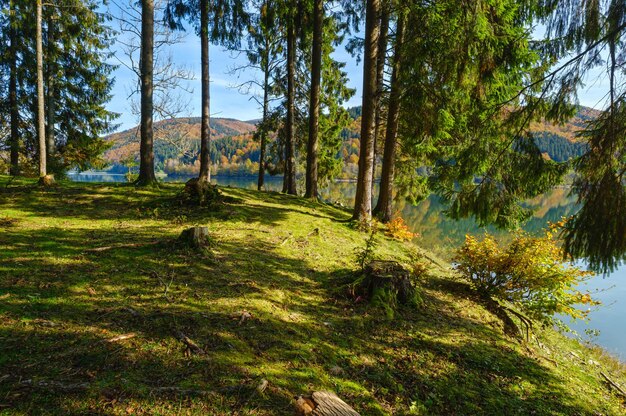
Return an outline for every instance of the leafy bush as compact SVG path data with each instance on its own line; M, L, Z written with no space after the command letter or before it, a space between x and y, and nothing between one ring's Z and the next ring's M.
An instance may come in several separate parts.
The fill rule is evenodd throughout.
M455 258L456 268L465 279L469 280L480 294L491 299L510 302L529 318L546 323L553 323L555 314L567 315L574 318L585 318L588 312L577 309L575 305L584 305L588 307L599 304L592 299L589 293L582 293L577 288L580 283L593 276L592 272L583 270L571 263L564 262L564 253L556 238L559 229L563 223L550 226L541 237L534 237L524 233L518 233L510 244L504 246L488 233L482 241L467 235L465 243L457 252Z
M402 217L398 213L394 217L387 225L386 236L400 240L411 240L417 236L418 234L411 232L409 228L406 224Z

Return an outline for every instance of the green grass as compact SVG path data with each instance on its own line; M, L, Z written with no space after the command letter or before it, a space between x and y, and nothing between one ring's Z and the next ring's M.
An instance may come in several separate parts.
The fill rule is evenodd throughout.
M473 301L473 295L452 274L448 266L427 253L428 249L379 237L376 257L411 262L420 252L429 263L429 273L420 283L424 304L418 308L400 310L392 321L380 310L338 295L346 277L355 272L355 250L364 247L367 235L351 228L347 211L285 195L221 188L233 201L214 209L180 207L174 198L182 185L167 185L145 190L123 185L62 183L54 189L42 190L32 181L0 177L0 415L44 414L265 415L293 414L292 396L322 389L333 390L364 415L478 415L622 415L626 410L620 398L603 381L600 370L626 387L626 368L597 349L589 349L550 330L540 330L528 345L504 336L499 320ZM180 248L173 242L183 229L196 225L208 225L214 243L208 254ZM206 351L206 355L188 354L176 333L182 332ZM245 309L253 317L240 324L235 315ZM135 337L117 342L105 342L115 336L132 333ZM137 244L98 252L89 249L123 244ZM255 390L263 378L270 383L262 394ZM166 297L162 282L171 284Z

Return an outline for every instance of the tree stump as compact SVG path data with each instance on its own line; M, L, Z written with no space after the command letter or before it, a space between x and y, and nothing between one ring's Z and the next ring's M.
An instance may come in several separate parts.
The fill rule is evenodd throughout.
M361 415L342 400L335 393L324 391L318 391L313 393L309 396L298 396L296 399L296 415L301 416L309 415L312 416L359 416Z
M208 227L195 227L184 230L178 239L181 243L193 248L203 248L209 245L210 238L209 233Z
M39 178L39 180L38 184L43 187L51 187L55 185L55 181L54 176L55 175L49 174Z
M363 274L356 279L351 286L351 291L350 296L358 298L366 298L374 306L381 307L384 311L388 319L392 320L399 305L405 305L418 306L422 301L419 291L414 285L412 277L412 272L395 261L373 261L365 267Z
M196 205L207 206L217 201L219 197L219 193L217 186L205 181L202 181L197 178L193 178L186 182L183 194L185 202Z
M367 289L367 293L370 298L375 295L377 290L389 290L395 293L397 299L400 304L408 304L414 301L416 294L416 290L411 279L411 272L398 263L393 261L372 261L365 269L366 277L364 282Z

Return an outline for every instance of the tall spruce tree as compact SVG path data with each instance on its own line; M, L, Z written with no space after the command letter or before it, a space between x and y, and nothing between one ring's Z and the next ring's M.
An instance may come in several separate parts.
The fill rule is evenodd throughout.
M397 167L399 189L414 202L431 192L436 192L451 204L448 213L454 218L474 217L480 224L495 224L502 227L514 227L531 214L520 202L550 189L562 179L567 167L544 159L528 129L530 121L543 117L562 118L570 109L557 105L558 98L540 94L549 56L533 46L530 28L537 14L536 2L502 1L497 9L485 3L460 4L452 1L412 4L408 8L401 83L403 101L400 122L400 136L402 143L401 163Z
M47 175L47 146L45 124L45 104L43 72L43 19L42 0L36 0L36 35L35 39L36 55L36 72L37 94L37 135L39 158L39 175L41 183L45 183L44 179Z
M264 187L267 161L268 141L271 132L276 130L276 118L270 107L272 99L276 97L278 90L276 79L278 67L282 64L283 38L277 18L278 12L275 1L261 0L253 3L254 8L257 12L251 14L247 37L247 47L244 51L249 63L235 69L235 71L253 68L261 73L261 80L254 78L244 82L238 87L242 92L247 94L254 90L254 86L262 90L262 97L252 96L262 108L262 117L257 126L254 137L260 142L260 150L257 189L261 191Z
M550 51L556 51L554 59L561 59L556 68L546 77L548 81L546 90L565 101L576 102L578 90L591 70L603 69L609 85L603 111L598 118L587 122L579 136L587 145L588 151L574 162L575 176L572 192L577 195L581 208L567 224L564 237L566 252L573 257L586 259L592 268L605 272L610 272L626 259L626 186L624 181L626 146L626 89L621 81L624 73L623 55L621 51L626 40L626 3L618 0L603 0L593 1L574 0L567 2L546 2L544 22L547 28L546 41Z
M309 134L307 146L306 185L305 197L310 198L318 198L318 164L319 130L320 104L321 74L322 76L322 53L323 39L324 17L324 0L314 0L313 13L313 33L311 59L311 79L310 96L309 119Z
M380 33L380 20L381 0L367 0L364 52L363 87L362 113L359 164L359 169L353 219L356 221L369 223L371 219L372 203L372 186L374 150L375 118L377 103L377 73L378 45Z
M297 39L296 23L297 1L291 0L285 9L287 54L286 60L287 74L286 109L285 134L285 166L283 191L289 194L297 195L296 172L296 157L295 153L296 145L296 102L296 77L297 53L296 49Z
M17 25L18 23L16 7L13 0L9 0L9 17L8 21L9 41L10 42L8 58L9 74L9 88L8 92L9 96L10 130L10 174L15 176L20 174L19 159L19 151L20 147L19 134L19 110L18 105L17 82L18 73L17 69L18 65L18 32Z
M107 144L102 140L103 133L109 132L115 115L106 110L105 105L109 99L112 81L109 77L112 67L105 62L111 40L110 31L105 24L103 15L97 12L99 4L94 1L67 0L62 6L55 4L43 2L41 13L41 66L37 65L38 19L30 19L33 15L37 16L37 3L17 0L4 0L8 10L8 23L3 28L11 44L2 65L8 68L9 77L8 100L8 110L11 126L10 131L11 171L29 173L33 171L30 161L36 161L44 152L46 173L62 174L65 170L75 167L85 169L100 163L100 157ZM39 142L39 120L43 120L45 140ZM43 98L44 117L40 117L40 94ZM39 94L39 79L42 80L43 93ZM18 167L21 152L24 165Z
M390 89L389 100L386 123L386 131L384 139L384 147L381 174L380 190L377 204L374 210L374 214L384 223L389 222L392 218L393 185L394 177L398 127L399 122L401 99L400 81L399 80L403 62L402 55L404 45L405 33L405 16L402 10L399 10L397 21L394 45L394 54L392 60L392 74L390 84Z
M101 137L112 130L116 115L106 109L106 103L111 99L111 90L114 80L110 77L113 67L107 61L113 34L99 8L99 3L95 1L65 0L64 7L44 6L44 15L46 23L46 40L44 57L46 100L46 119L48 166L53 172L58 173L73 167L84 169L102 166L101 154L109 146Z
M142 12L141 41L141 74L140 78L141 84L141 112L140 135L140 160L139 175L135 184L142 186L148 186L156 183L156 177L154 169L154 165L153 110L153 69L154 62L153 58L154 46L154 0L141 0Z
M199 181L210 182L210 78L209 45L211 41L218 42L229 47L235 47L239 45L242 32L247 26L249 18L243 1L239 0L169 0L166 9L165 18L173 28L184 30L182 19L187 19L194 24L199 35L201 44L201 127L200 164Z

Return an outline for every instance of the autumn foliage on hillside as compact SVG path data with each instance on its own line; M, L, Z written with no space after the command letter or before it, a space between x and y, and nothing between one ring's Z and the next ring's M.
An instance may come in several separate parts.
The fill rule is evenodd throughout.
M260 152L260 144L254 140L255 122L249 122L215 117L211 122L211 155L212 173L227 176L254 176L258 173ZM155 151L156 169L170 175L197 175L199 170L200 117L165 120L155 123ZM586 121L594 118L597 114L596 110L581 108L578 114L568 123L561 125L555 125L545 122L534 122L530 128L535 135L538 144L545 157L560 162L582 155L585 145L579 142L576 135L583 128ZM338 179L353 179L357 178L360 141L360 113L357 108L349 110L353 122L341 132L342 145L338 155L344 164ZM107 140L113 142L112 146L105 154L105 159L117 169L125 172L121 165L126 165L139 153L138 129L134 128L110 135ZM280 161L265 161L273 167L274 173L280 173ZM382 143L378 144L377 154L382 155ZM272 140L276 140L275 134Z

